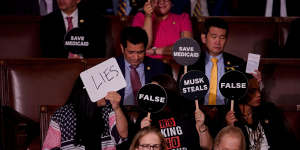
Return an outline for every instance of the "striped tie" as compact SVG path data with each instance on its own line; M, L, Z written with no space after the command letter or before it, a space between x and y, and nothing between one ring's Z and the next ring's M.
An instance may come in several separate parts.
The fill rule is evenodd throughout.
M126 5L126 0L119 0L119 6L118 15L121 16L126 16L126 9L127 3Z
M192 16L197 17L198 17L202 16L201 12L200 9L201 11L200 0L197 0L197 2L193 10L193 12Z

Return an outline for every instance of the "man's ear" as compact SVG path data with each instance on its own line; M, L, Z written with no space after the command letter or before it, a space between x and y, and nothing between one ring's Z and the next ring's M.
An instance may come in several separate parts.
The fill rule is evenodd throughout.
M124 54L124 48L122 44L120 44L121 49L123 54Z
M81 0L76 0L76 3L79 4Z
M206 44L206 34L202 33L201 34L201 39L202 43Z

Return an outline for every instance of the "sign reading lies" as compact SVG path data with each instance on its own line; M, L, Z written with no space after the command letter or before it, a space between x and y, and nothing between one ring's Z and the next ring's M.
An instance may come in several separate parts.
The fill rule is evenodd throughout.
M241 98L246 94L248 86L248 80L244 73L243 73L239 71L229 71L222 76L219 83L219 88L222 95L227 98L233 100L237 100Z
M85 71L80 73L80 76L82 81L92 102L95 102L105 97L108 91L117 91L125 87L126 87L126 82L122 73L115 58L111 58L107 60Z
M155 84L147 84L141 88L138 93L136 98L139 106L144 110L147 112L155 113L160 111L164 108L167 103L167 96L166 92L162 86Z
M82 54L82 52L88 49L90 44L87 32L80 28L74 28L71 30L65 35L64 44L65 49L73 53L74 54Z
M200 71L198 71L192 70L194 71L190 71L185 74L184 75L180 81L180 82L179 86L181 95L190 100L195 100L205 96L208 91L209 87L209 81L205 74Z
M200 55L201 50L199 44L195 40L188 38L183 38L181 39L176 41L176 42L174 45L172 51L173 49L172 55L175 60L178 64L185 65L191 65L197 62L198 59Z

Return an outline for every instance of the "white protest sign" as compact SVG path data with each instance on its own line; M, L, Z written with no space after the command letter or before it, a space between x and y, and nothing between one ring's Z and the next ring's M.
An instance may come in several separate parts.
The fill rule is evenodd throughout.
M248 59L246 69L246 73L255 73L255 70L258 70L260 59L260 55L258 54L249 53L248 55Z
M82 81L92 102L95 102L105 97L108 91L117 91L127 86L126 82L118 64L115 58L111 58L107 60L85 71L80 73L80 76Z

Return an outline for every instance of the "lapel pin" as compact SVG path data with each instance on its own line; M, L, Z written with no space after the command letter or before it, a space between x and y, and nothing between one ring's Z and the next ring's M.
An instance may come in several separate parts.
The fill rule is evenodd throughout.
M176 23L174 20L173 22L174 26Z
M84 23L84 19L80 19L80 23Z
M152 68L149 66L148 65L146 69L149 70Z

